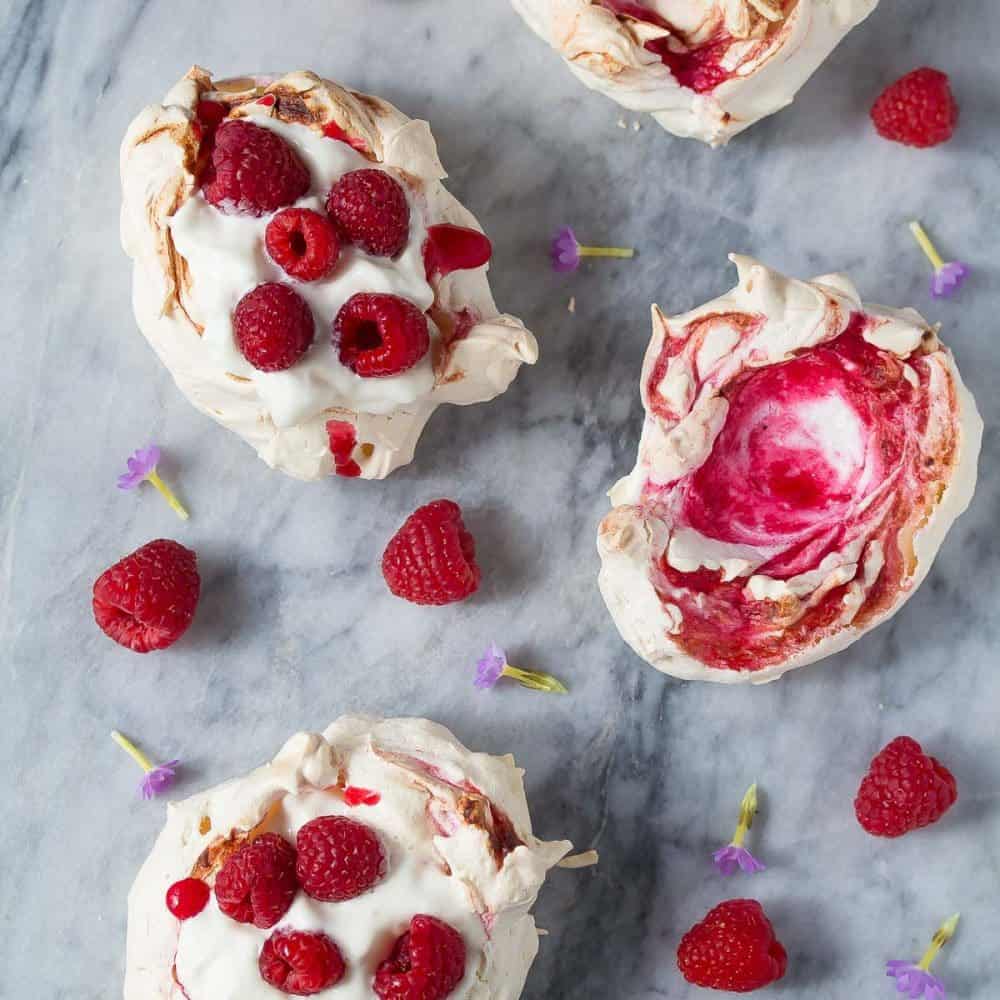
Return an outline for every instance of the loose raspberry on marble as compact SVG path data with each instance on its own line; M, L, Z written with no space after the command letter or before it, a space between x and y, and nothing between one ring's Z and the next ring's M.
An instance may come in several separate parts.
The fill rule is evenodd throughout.
M337 902L351 899L368 891L385 875L386 867L385 855L377 834L367 825L343 816L321 816L300 827L296 840L297 858L296 872L300 885L310 897L325 902Z
M340 254L340 243L335 229L327 217L317 212L306 209L289 208L277 213L268 224L265 234L265 245L270 258L289 275L304 282L316 281L330 273L336 264Z
M428 235L423 248L425 272L428 281L435 275L443 277L455 271L473 269L483 266L489 262L492 256L492 246L485 234L470 228L448 224L441 224L428 227Z
M345 174L331 189L326 206L337 227L342 239L352 243L374 256L395 257L403 250L409 238L410 210L403 187L385 171L367 168Z
M206 906L210 897L211 891L207 883L200 879L194 878L186 878L171 885L167 891L165 899L166 905L171 914L181 921L186 920L198 915Z
M259 285L243 297L234 310L232 320L237 345L244 358L257 369L266 372L274 372L288 369L300 359L312 344L315 333L315 322L308 304L294 289L282 283L272 282Z
M740 993L747 993L767 986L783 977L787 967L787 956L784 948L777 940L772 926L759 902L748 899L737 899L723 902L710 911L704 919L685 934L678 949L677 960L680 971L688 982L701 987Z
M345 974L346 966L340 950L332 940L323 933L289 930L277 930L264 943L258 961L260 975L268 984L287 994L298 996L307 996L319 993L337 984Z
M167 648L179 639L192 623L200 594L200 583L195 552L176 542L164 538L146 544L105 571L93 585L93 611L96 622L105 634L121 645L140 653Z
M290 908L298 888L296 876L296 853L291 844L278 834L266 833L241 847L229 857L217 875L214 889L219 908L232 919L264 929L274 926Z
M382 559L382 573L391 592L410 602L423 605L443 605L463 600L475 593L479 586L481 573L476 561L474 538L465 528L460 507L453 500L439 499L422 507L411 515L388 544Z
M944 815L958 799L957 784L953 775L938 760L925 754L917 741L905 736L894 739L874 758L860 786L855 802L855 812L860 825L872 835L893 838L934 823Z
M308 192L311 183L309 171L289 144L274 132L246 120L227 120L216 130L210 159L202 179L202 192L207 201L225 213L260 216L290 205Z
M417 306L400 296L381 293L359 293L352 296L339 311L334 323L334 343L338 350L341 363L361 377L370 378L389 377L407 371L419 362L430 349L430 337L427 319Z
M922 67L907 74L888 87L878 98L871 109L870 115L877 131L884 138L918 148L932 147L947 141L952 137L959 118L959 108L952 93L948 75L931 67Z
M390 956L378 966L373 987L380 1000L441 1000L449 995L461 982L464 976L466 953L465 943L458 931L443 921L429 915L416 915L411 920L409 930L397 939Z

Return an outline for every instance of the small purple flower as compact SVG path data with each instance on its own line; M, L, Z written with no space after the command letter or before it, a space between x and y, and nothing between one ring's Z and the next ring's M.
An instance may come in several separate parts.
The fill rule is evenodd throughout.
M494 642L492 642L477 662L477 671L474 683L476 688L484 690L492 689L503 675L504 669L507 665L507 656L505 651Z
M714 852L713 859L716 868L723 876L730 876L735 874L738 869L750 875L766 870L766 866L757 860L748 849L734 844L730 844Z
M146 447L138 449L127 461L127 472L118 477L117 485L120 490L130 490L136 488L149 477L150 473L154 472L161 456L160 450L154 443Z
M571 227L561 227L552 241L551 250L552 268L559 273L567 273L577 270L580 264L579 244Z
M145 800L149 800L168 790L174 782L176 775L176 770L181 761L175 759L154 768L145 774L139 789L141 797Z
M894 979L897 992L905 995L913 1000L946 1000L946 991L942 981L928 971L920 968L918 964L899 960L894 960L887 963L887 976Z
M933 274L931 281L931 293L934 298L948 298L961 287L969 273L969 268L964 263L955 261L946 263Z

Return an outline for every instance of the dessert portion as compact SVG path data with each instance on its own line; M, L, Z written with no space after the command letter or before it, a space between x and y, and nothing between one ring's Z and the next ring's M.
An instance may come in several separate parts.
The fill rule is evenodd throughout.
M533 30L559 52L575 75L592 89L600 91L634 112L649 112L667 130L681 137L693 137L717 147L754 123L790 104L798 91L847 33L874 10L879 0L512 0L514 6Z
M641 391L646 414L635 469L609 492L614 508L599 527L600 589L622 635L638 654L661 671L681 678L729 682L763 682L843 649L899 609L926 576L948 529L973 497L983 424L950 353L918 313L865 304L843 274L804 281L789 279L747 257L733 256L740 279L734 290L684 315L669 317L653 307L653 336L643 365Z
M163 99L139 114L128 130L121 150L123 246L134 262L133 303L139 326L192 404L248 441L269 465L307 481L332 474L380 479L411 460L423 426L440 403L468 404L492 399L506 390L522 364L537 360L537 341L516 318L498 313L485 276L492 249L473 216L446 191L434 140L426 122L411 120L387 103L307 73L219 81L195 67Z
M545 842L533 837L521 772L511 759L470 752L445 728L422 719L387 719L347 716L332 724L323 735L301 733L291 738L271 764L168 808L168 819L130 894L125 1000L267 1000L289 994L390 1000L517 999L538 948L538 935L530 911L547 872L571 849L568 841Z

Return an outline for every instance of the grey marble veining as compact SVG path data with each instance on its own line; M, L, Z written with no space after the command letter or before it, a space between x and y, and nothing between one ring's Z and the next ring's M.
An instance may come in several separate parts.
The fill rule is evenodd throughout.
M787 109L718 152L673 138L578 85L502 0L312 0L208 5L194 0L5 0L0 11L0 300L4 317L0 404L0 754L7 781L0 841L0 995L16 1000L106 1000L121 991L125 893L162 820L162 806L135 800L136 773L107 737L112 726L136 735L155 755L184 757L183 795L266 759L296 727L319 727L346 710L430 715L485 751L514 750L527 770L537 832L601 850L598 870L554 873L536 912L548 931L525 997L694 1000L673 966L678 936L720 898L751 893L764 901L792 957L788 977L773 993L789 1000L892 997L883 961L917 954L940 919L961 909L965 922L938 966L956 1000L994 1000L999 994L1000 797L998 644L1000 343L997 319L1000 11L993 0L884 0ZM539 334L543 359L496 405L437 412L413 465L382 484L336 481L308 487L269 472L245 446L187 406L135 328L129 306L129 269L117 243L117 144L132 114L162 93L194 60L222 74L307 67L385 97L433 123L454 192L476 211L495 240L494 293ZM917 306L940 322L988 421L977 500L953 530L928 581L896 619L833 660L756 691L674 682L644 667L618 639L596 590L595 526L606 508L605 489L631 466L641 418L637 387L651 300L679 312L730 286L727 251L746 251L799 275L846 268L870 299ZM193 631L171 653L139 658L114 646L93 627L88 596L95 575L127 550L166 534L198 549L205 592ZM414 506L441 494L461 501L480 545L485 587L469 604L435 611L406 606L388 596L376 567L382 544ZM920 738L956 772L962 800L938 827L890 844L866 837L850 809L858 777L878 746L904 731ZM869 129L865 109L884 83L925 62L950 71L962 104L962 128L951 145L923 154L880 142ZM739 795L753 778L765 789L762 822L752 836L769 872L724 884L706 859L730 834ZM518 662L564 676L573 694L559 700L508 687L485 696L470 686L474 657L495 636ZM166 448L165 472L195 514L184 526L152 493L119 495L113 482L127 453L152 438ZM634 263L595 264L568 278L551 275L544 254L551 231L569 222L583 238L639 246ZM975 274L955 302L931 303L925 266L904 226L921 214L947 254L969 261Z

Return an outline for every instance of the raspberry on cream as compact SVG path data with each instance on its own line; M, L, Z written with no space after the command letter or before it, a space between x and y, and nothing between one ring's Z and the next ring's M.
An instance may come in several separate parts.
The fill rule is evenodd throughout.
M511 759L470 752L445 728L422 719L377 719L349 715L332 724L323 735L301 733L291 738L271 764L168 808L168 820L130 893L125 1000L271 1000L280 994L261 977L294 974L296 947L330 954L329 967L339 973L332 948L345 965L335 993L344 1000L370 998L392 977L406 974L401 952L409 948L409 961L424 961L435 940L447 942L448 962L435 973L454 1000L517 1000L538 947L538 936L530 911L548 870L569 852L569 842L545 842L533 837L521 775ZM298 840L300 888L276 924L238 922L219 908L216 880L228 861L261 838L282 839L290 851ZM204 908L192 906L176 916L166 907L166 892L187 877L216 886ZM346 871L324 872L324 857L348 864L359 836L375 841L385 857L367 865L359 883ZM265 858L254 875L253 858L240 861L241 879L258 878L256 903L274 909L277 896L259 878L282 879L284 869Z
M537 343L518 319L497 313L485 274L490 249L474 218L441 185L444 173L427 123L408 119L391 105L307 73L219 81L195 67L158 104L146 109L132 122L122 146L122 242L134 265L133 301L139 326L192 404L248 441L270 466L307 481L334 474L381 478L410 461L422 429L438 404L486 402L505 391L521 366L537 360ZM334 324L345 305L357 295L391 297L425 318L421 344L410 341L411 319L381 354L401 367L345 365ZM289 287L303 303L294 315L256 316L251 354L244 351L234 329L234 311L257 287ZM300 330L306 308L315 327L312 339ZM372 330L367 347L379 347L385 330ZM331 423L338 446L354 437L349 449L331 450Z
M799 90L846 34L874 10L879 0L512 0L513 6L536 33L560 53L574 74L590 88L602 92L633 112L649 112L667 130L681 137L693 137L718 147L749 126L790 104Z
M610 491L614 508L599 527L600 589L621 633L638 654L663 672L686 679L760 683L839 651L894 613L922 582L952 522L969 504L974 490L983 423L949 352L917 312L865 305L844 275L827 275L808 282L789 279L746 257L733 256L740 282L731 292L684 315L667 317L653 307L654 334L644 361L641 392L646 414L635 470Z

